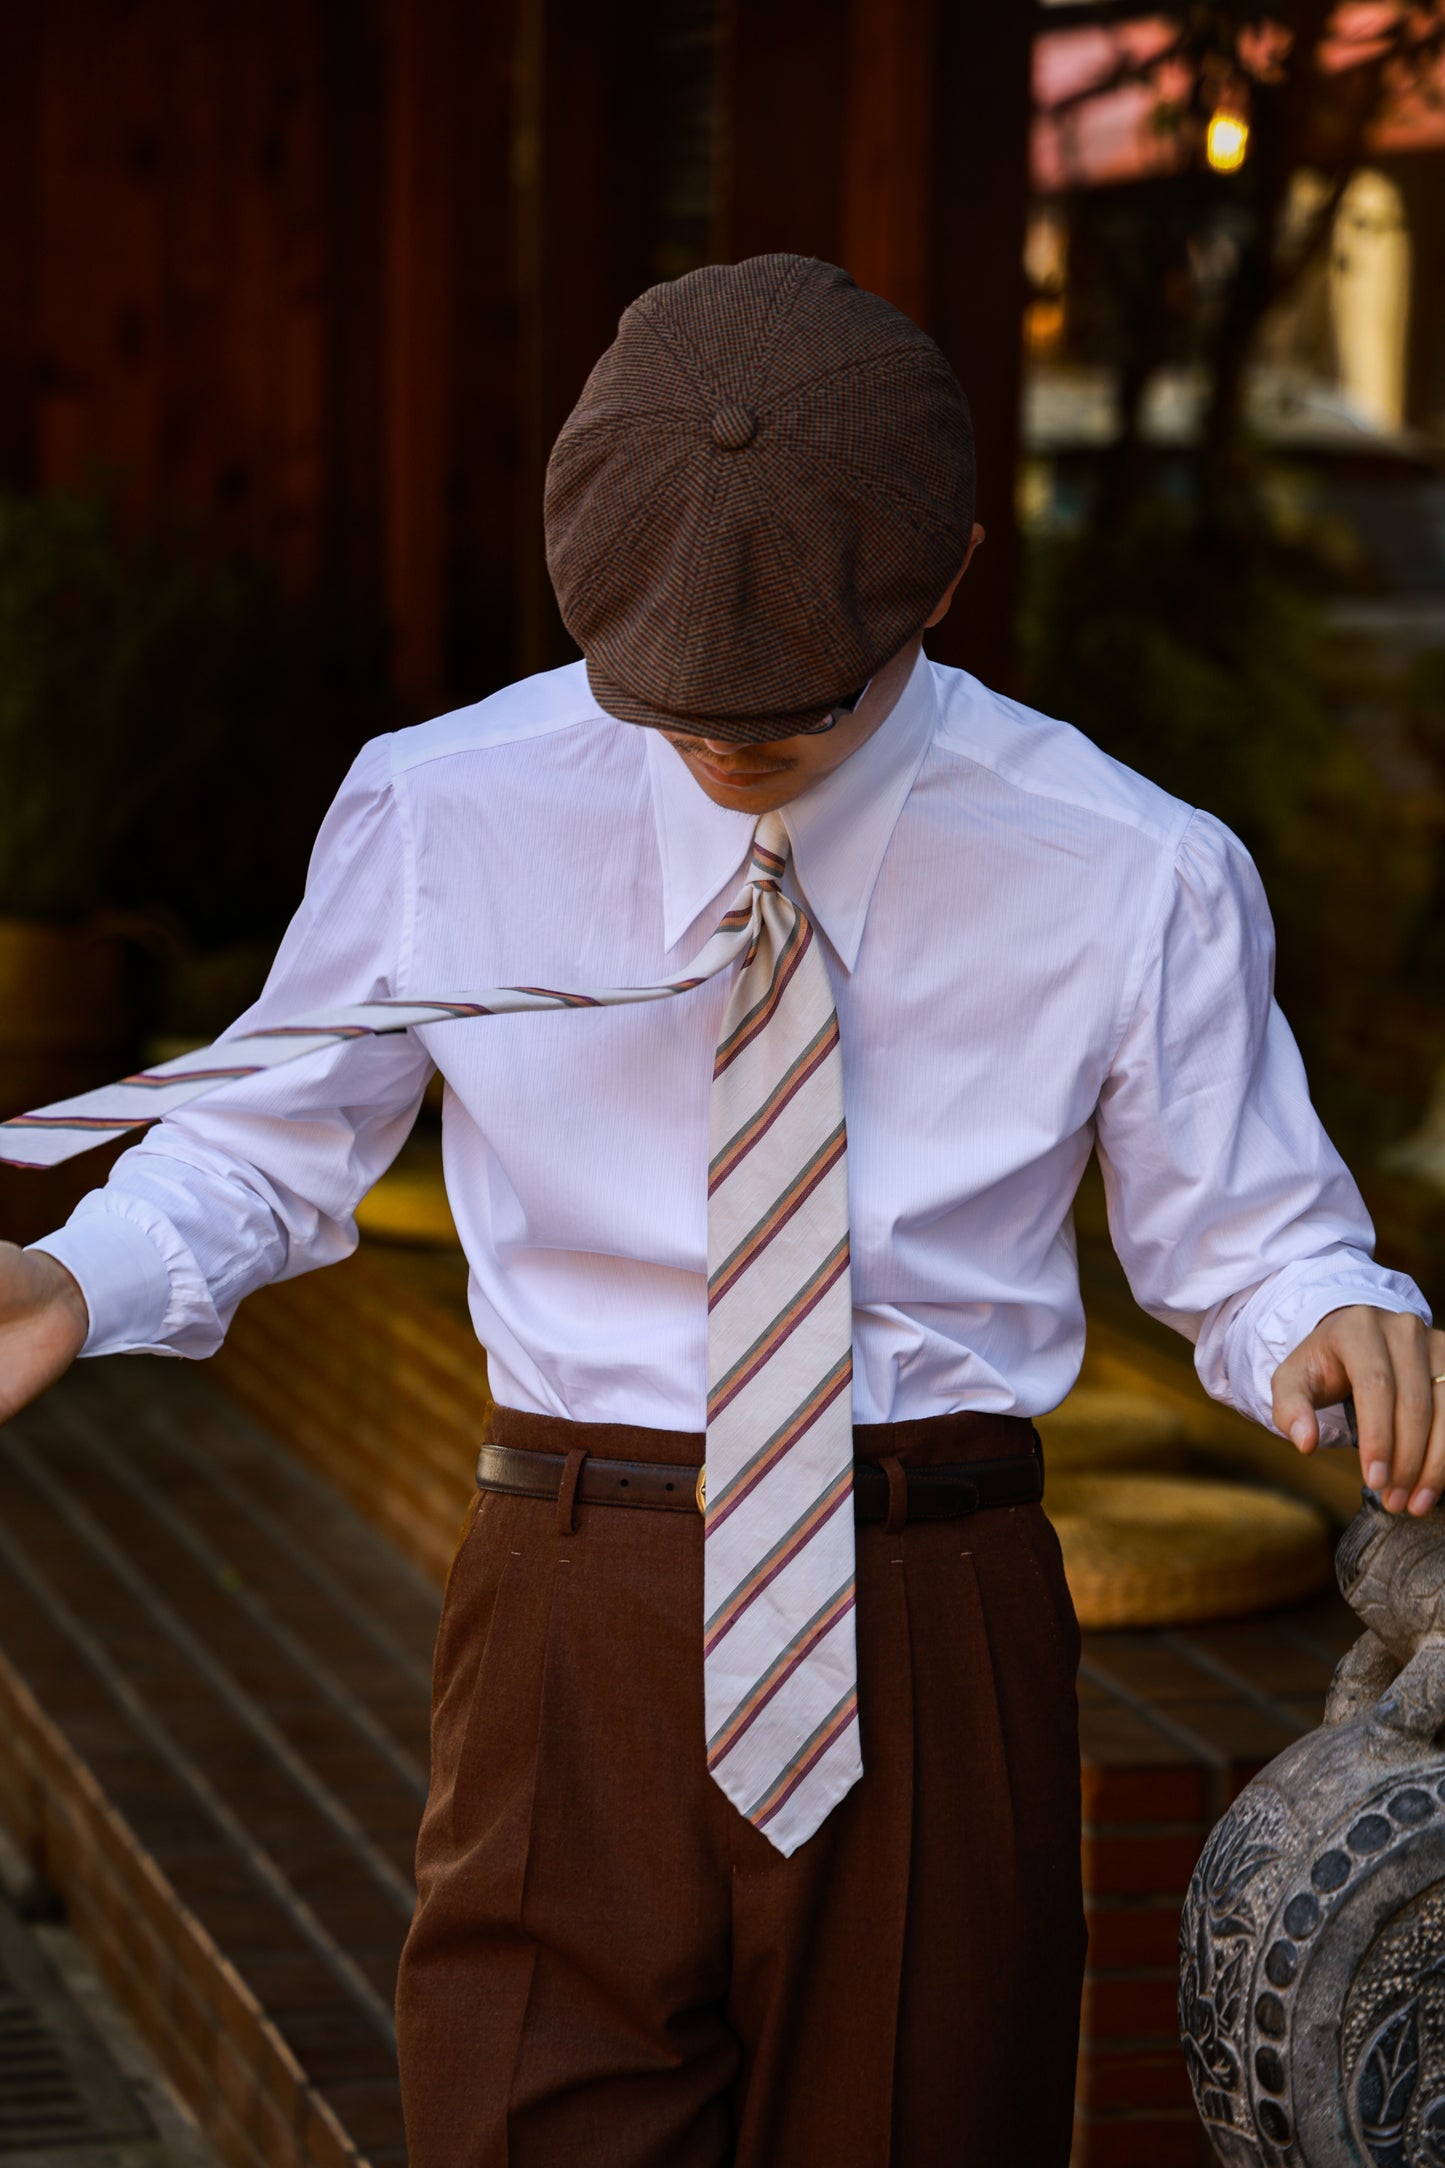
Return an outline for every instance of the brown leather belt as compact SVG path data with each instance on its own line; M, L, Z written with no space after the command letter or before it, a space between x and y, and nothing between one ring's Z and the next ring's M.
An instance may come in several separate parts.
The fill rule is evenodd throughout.
M947 1520L998 1507L1039 1503L1043 1494L1043 1463L1036 1440L1033 1452L1011 1458L902 1468L895 1459L888 1468L875 1461L854 1462L854 1516L860 1522ZM476 1475L478 1489L557 1502L572 1461L576 1460L574 1503L634 1507L697 1513L702 1503L699 1467L653 1463L516 1448L488 1442L479 1451ZM906 1489L906 1511L896 1491L899 1475Z

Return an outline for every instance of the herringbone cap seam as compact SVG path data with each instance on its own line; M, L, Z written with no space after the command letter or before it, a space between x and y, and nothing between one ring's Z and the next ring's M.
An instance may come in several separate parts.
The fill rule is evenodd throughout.
M757 381L757 372L776 346L786 303L796 297L810 258L783 259L791 268L771 299L777 312L773 317L759 316L756 343L740 368L739 397L763 394L766 380ZM632 307L684 373L691 377L700 392L720 404L729 397L729 387L710 374L705 381L697 372L702 356L676 336L655 303L655 297L667 295L669 287L666 283L647 290Z

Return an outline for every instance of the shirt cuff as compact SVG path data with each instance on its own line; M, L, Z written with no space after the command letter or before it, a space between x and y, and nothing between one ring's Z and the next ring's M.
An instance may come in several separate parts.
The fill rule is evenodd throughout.
M1231 1385L1226 1397L1263 1426L1273 1431L1272 1389L1275 1370L1327 1314L1348 1305L1365 1305L1396 1314L1413 1313L1429 1326L1432 1312L1419 1289L1408 1276L1378 1265L1361 1252L1345 1251L1330 1260L1306 1260L1265 1282L1239 1312L1226 1336L1225 1363ZM1322 1446L1345 1445L1351 1443L1342 1405L1317 1410Z
M87 1357L157 1348L170 1305L171 1289L167 1264L151 1238L133 1222L108 1210L78 1214L64 1227L28 1246L52 1256L77 1280L89 1312L89 1330L80 1355Z

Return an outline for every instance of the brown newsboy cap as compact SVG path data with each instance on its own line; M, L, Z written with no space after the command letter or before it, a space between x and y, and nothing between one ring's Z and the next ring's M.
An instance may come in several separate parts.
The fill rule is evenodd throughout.
M623 313L615 341L598 362L549 459L545 503L547 560L563 618L585 657L592 691L603 709L623 720L742 742L766 741L816 727L918 632L964 558L973 521L974 451L968 404L951 367L930 339L885 300L859 289L843 269L808 257L773 254L700 269L648 290Z

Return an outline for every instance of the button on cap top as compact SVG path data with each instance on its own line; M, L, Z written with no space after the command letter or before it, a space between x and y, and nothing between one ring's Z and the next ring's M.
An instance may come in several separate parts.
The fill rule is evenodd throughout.
M755 436L758 424L756 414L747 406L739 404L721 407L714 413L711 426L714 439L722 448L735 451L744 448Z

